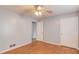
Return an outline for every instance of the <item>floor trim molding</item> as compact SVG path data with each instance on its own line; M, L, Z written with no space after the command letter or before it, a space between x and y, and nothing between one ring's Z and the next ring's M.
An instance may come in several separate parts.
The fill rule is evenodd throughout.
M43 40L37 40L40 41L45 42L50 44L59 45L60 47L61 44L51 42Z
M21 47L28 44L32 43L33 42L29 42L27 43L21 44L11 48L1 51L0 50L0 54L2 54L8 51Z
M61 46L67 47L68 46L64 46L64 45L51 42L50 42L43 40L37 40L39 41L46 42L47 43L56 45ZM79 48L68 47L74 49L79 50Z
M27 45L33 42L27 42L29 43L25 43L14 47L1 51L0 50L0 54L2 54L8 51L21 47L25 45ZM51 44L61 46L65 46L60 44L59 44L51 42L50 42L43 40L37 40L40 41L45 42ZM79 48L77 49L78 48L73 48L78 50L79 50ZM72 48L73 47L70 47L68 48Z

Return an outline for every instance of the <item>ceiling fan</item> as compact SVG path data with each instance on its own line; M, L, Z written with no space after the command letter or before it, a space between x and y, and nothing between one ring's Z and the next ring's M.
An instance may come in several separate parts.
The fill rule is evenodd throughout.
M31 14L38 16L47 16L52 14L53 12L50 10L41 5L34 5L30 8L28 8L24 10L24 13Z

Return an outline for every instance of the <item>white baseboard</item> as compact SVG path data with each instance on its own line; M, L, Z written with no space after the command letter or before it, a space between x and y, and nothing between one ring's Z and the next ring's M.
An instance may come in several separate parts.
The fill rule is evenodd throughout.
M51 44L58 45L60 45L60 44L47 41L43 40L38 40L44 42Z
M79 48L77 48L78 49L79 51Z
M79 48L78 47L69 47L72 48L79 50ZM68 47L70 46L68 46L62 44L60 45Z
M44 42L51 44L62 46L64 46L64 45L51 42L50 42L43 40L38 40ZM78 50L79 50L79 48L74 48ZM73 48L72 46L71 48Z
M21 47L28 44L33 43L31 42L27 42L29 43L25 43L14 47L1 51L0 50L0 54L4 53L11 50ZM43 40L38 40L44 42L51 44L58 45L62 45L60 44L55 43L51 42L50 42ZM78 49L79 51L79 48L75 48Z
M11 50L21 47L28 44L29 44L33 42L29 42L27 43L21 44L11 48L1 51L0 50L0 54L4 53Z

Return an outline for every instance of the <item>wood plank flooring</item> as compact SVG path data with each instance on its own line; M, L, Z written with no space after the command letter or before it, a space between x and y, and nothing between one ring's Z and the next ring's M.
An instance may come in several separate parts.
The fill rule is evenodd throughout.
M62 46L58 46L56 45L50 44L40 41L35 40L34 42L33 40L33 43L23 46L19 48L17 48L13 50L3 53L5 54L77 54L78 52L78 50L66 47Z

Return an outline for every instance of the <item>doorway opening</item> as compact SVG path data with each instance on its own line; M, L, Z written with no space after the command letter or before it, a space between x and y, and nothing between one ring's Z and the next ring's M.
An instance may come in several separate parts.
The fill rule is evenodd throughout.
M32 41L35 41L37 37L37 23L36 22L32 22Z

